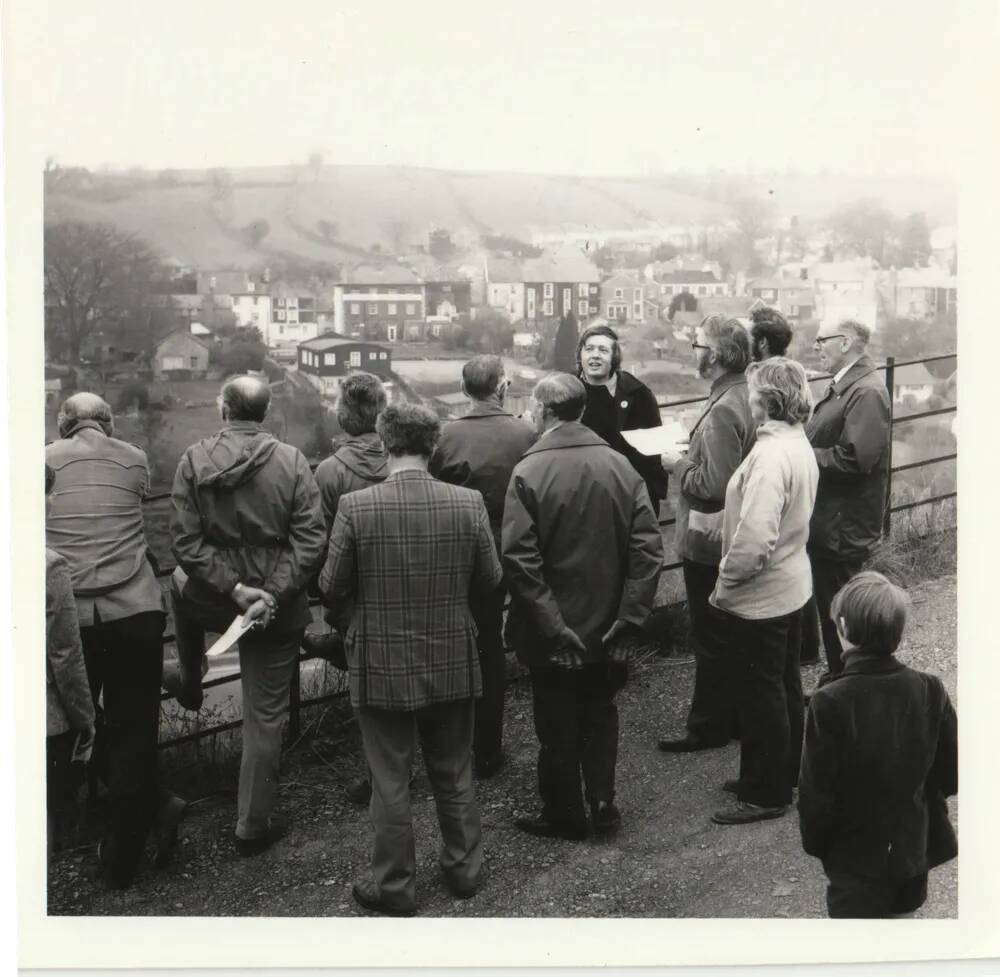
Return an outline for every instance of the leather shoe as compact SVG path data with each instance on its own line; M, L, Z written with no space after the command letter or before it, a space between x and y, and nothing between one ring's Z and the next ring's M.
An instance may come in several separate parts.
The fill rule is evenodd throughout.
M554 838L577 841L584 840L589 836L589 830L585 821L581 824L568 821L554 821L542 816L536 817L520 817L515 820L515 826L520 830L537 837Z
M157 868L163 868L170 863L178 839L179 823L183 819L188 803L176 795L171 795L159 808L154 826L155 846L153 865Z
M481 878L478 879L471 885L466 882L460 883L447 873L443 873L445 884L452 896L457 899L464 900L472 898L478 894L481 886Z
M723 825L736 825L778 818L784 815L787 810L786 806L765 807L738 800L734 808L717 811L712 815L711 820L715 823Z
M710 743L687 736L677 739L661 739L658 744L658 748L663 752L678 753L686 753L704 750L721 748L726 743Z
M277 815L272 815L267 830L261 835L247 839L235 837L235 845L237 854L243 857L251 857L261 854L286 835L290 827L287 819Z
M354 883L352 887L352 895L355 901L366 910L384 915L398 917L411 917L415 915L415 908L409 908L393 906L385 902L374 880L361 880Z
M622 819L620 811L612 802L600 801L591 805L591 819L595 831L601 833L613 831L619 827Z

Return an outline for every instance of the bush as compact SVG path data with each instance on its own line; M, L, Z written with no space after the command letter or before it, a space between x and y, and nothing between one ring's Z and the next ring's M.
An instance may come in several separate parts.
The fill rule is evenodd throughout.
M150 394L147 385L138 379L132 379L125 383L121 389L118 396L116 406L117 411L124 413L134 408L138 410L144 410L149 406Z

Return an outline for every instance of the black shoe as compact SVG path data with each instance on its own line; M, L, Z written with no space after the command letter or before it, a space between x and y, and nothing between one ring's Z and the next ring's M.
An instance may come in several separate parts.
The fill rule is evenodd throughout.
M589 836L589 829L586 822L580 823L565 821L553 821L541 816L536 817L520 817L515 820L515 824L518 829L537 837L554 838L577 841L584 840Z
M600 801L591 805L591 819L595 832L601 833L613 831L621 825L621 812L612 802Z
M800 666L810 666L814 665L819 664L820 660L819 655L817 654L813 656L808 658L801 657L799 662Z
M733 794L737 794L739 787L739 779L727 779L722 786L723 791Z
M415 908L405 908L393 906L384 901L374 881L368 880L354 882L352 889L352 895L355 901L366 910L384 915L398 917L413 917L416 913Z
M157 868L164 868L169 864L178 840L179 824L183 818L187 807L187 802L175 795L171 795L158 810L154 826L155 852L153 859L153 865Z
M687 735L679 739L661 739L658 744L658 748L663 752L678 753L687 753L720 748L728 744L722 742L712 743L697 739Z
M481 887L481 878L476 880L474 884L470 885L466 883L459 883L446 873L443 873L445 884L452 896L457 899L466 900L475 897L478 893Z
M360 778L344 788L345 796L353 803L359 806L365 806L369 804L372 796L372 789L370 781L366 778Z
M481 761L476 759L474 769L475 774L478 779L489 779L493 777L501 771L505 765L506 759L502 752Z
M114 890L124 890L130 887L134 881L135 871L126 869L119 864L113 854L115 845L103 838L98 844L97 851L97 856L99 867L98 871L108 888Z
M272 815L267 829L262 835L247 839L236 837L235 842L236 852L242 857L251 857L261 854L286 835L290 827L287 819L280 816Z
M736 825L778 818L784 815L788 809L785 805L770 807L760 806L738 800L734 808L717 811L712 815L711 820L715 823L722 825Z

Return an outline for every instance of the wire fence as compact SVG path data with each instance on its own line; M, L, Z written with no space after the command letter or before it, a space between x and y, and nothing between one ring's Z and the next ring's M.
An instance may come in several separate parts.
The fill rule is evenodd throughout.
M885 385L889 393L890 413L890 430L899 425L956 413L957 404L898 416L895 411L896 371L905 367L949 360L957 362L957 352L900 361L891 356L876 369L884 374ZM883 536L888 538L894 514L956 498L957 491L946 492L892 505L893 475L957 459L957 451L896 466L892 465L892 440L890 436L890 456L883 524ZM346 696L346 689L307 699L302 699L301 665L314 657L303 652L293 674L289 705L289 735L294 742L301 734L301 709ZM243 723L238 719L197 730L160 742L160 748L165 749L237 728ZM696 405L707 401L707 396L656 402L661 411ZM242 677L237 673L202 682L206 689L233 683ZM679 561L663 564L660 574L682 569L683 563ZM175 568L158 566L154 560L154 569L158 578L169 576ZM148 495L145 502L150 503L170 499L170 492ZM658 520L662 528L676 525L676 517ZM828 373L810 377L810 383L833 379ZM174 635L166 634L163 640L166 645L174 640ZM319 606L319 599L310 599L310 606ZM172 698L171 693L162 693L162 701Z

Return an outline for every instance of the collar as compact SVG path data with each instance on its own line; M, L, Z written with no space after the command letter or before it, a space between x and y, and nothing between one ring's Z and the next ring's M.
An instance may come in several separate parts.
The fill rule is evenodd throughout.
M860 654L853 656L852 660L846 664L842 672L838 675L832 677L829 681L835 681L843 677L858 674L890 674L902 670L905 666L895 656L863 651Z
M483 417L500 416L514 417L511 413L498 404L488 401L474 401L470 410L457 420L473 419Z
M774 419L770 419L757 427L757 439L769 437L787 437L804 436L804 430L802 424L798 423L791 423Z
M67 439L72 437L84 430L92 430L105 437L108 436L98 421L90 419L78 420L63 437Z
M606 442L579 421L567 421L549 430L535 442L533 446L526 451L524 457L539 452L567 448L601 446L611 449Z
M863 354L853 363L839 372L832 380L831 389L839 396L850 386L858 380L872 373L877 369L873 361L867 354Z
M258 432L263 430L262 424L258 422L239 420L225 422L221 430L224 431L243 431Z
M391 473L386 477L385 481L409 480L414 479L433 479L433 477L427 470L411 468L395 471Z
M851 368L862 358L859 356L842 367L833 377L834 384L840 382Z
M746 384L747 382L745 373L739 372L727 372L712 382L710 389L709 399L715 398L716 399L731 387L741 384Z

